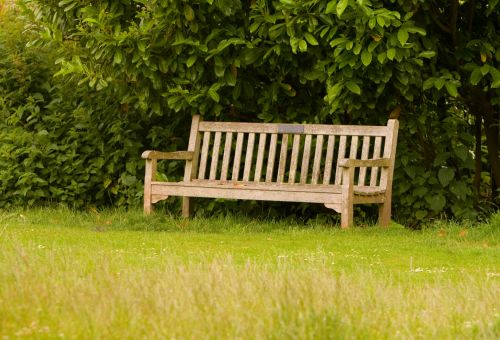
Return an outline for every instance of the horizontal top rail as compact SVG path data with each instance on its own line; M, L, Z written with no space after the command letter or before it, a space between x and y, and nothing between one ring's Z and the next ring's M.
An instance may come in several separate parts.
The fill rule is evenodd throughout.
M338 125L304 124L290 124L268 123L253 123L231 122L215 122L203 121L199 123L199 131L204 132L232 132L255 133L262 133L281 134L281 133L313 135L347 135L370 136L387 136L387 126Z

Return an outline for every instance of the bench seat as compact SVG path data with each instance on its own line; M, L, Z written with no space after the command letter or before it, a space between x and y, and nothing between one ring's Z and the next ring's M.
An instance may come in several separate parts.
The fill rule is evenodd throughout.
M302 185L282 183L282 184L270 183L238 182L201 180L195 180L188 182L158 182L152 182L151 185L153 204L170 196L182 196L231 199L247 199L273 201L298 202L332 204L338 203L342 194L342 186L338 185L316 185L308 184ZM385 190L380 189L367 186L354 186L354 203L364 203L366 197L370 197L370 202L375 201L380 203L384 203L384 198Z

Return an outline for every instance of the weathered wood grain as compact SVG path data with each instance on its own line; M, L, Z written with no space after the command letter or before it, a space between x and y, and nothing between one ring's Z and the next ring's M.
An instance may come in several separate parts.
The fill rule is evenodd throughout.
M389 119L387 126L352 126L330 125L202 122L199 116L193 116L188 147L188 151L166 152L147 150L141 156L146 159L144 195L144 213L151 213L153 204L170 196L183 196L183 216L189 217L192 209L191 197L202 197L321 203L327 207L341 213L341 228L349 227L353 222L353 204L379 203L379 224L386 226L390 222L393 173L398 133L398 121ZM162 182L154 180L158 160L186 160L183 182ZM311 176L308 176L313 140L315 145ZM301 152L300 182L295 183L297 170ZM242 178L240 172L245 142L246 146ZM233 134L237 134L235 150L232 154ZM355 168L359 168L358 182L354 184ZM276 158L279 137L281 141L277 165ZM330 184L334 167L336 170L334 184ZM225 144L221 154L222 136L225 136ZM257 133L259 137L258 147L254 151ZM219 180L218 173L220 156L222 160ZM289 154L288 181L285 180ZM305 135L303 147L301 151L301 135ZM265 162L265 179L261 180ZM327 138L326 154L322 151ZM362 138L361 152L357 149ZM269 146L266 138L271 134ZM368 172L371 177L366 185ZM372 156L370 150L374 140ZM278 173L274 177L275 167ZM209 165L208 179L206 172ZM336 149L337 135L339 141ZM228 180L230 167L232 171ZM293 141L288 143L292 135Z

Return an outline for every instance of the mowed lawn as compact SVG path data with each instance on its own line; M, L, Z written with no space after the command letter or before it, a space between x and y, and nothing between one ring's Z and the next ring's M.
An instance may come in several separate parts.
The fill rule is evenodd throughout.
M185 220L158 214L146 218L138 211L126 212L78 213L63 209L0 212L0 338L159 338L346 339L440 338L459 339L500 339L500 214L495 215L489 223L470 225L439 224L415 232L394 224L389 228L369 227L346 230L323 224L295 225L288 222L268 222L234 217Z

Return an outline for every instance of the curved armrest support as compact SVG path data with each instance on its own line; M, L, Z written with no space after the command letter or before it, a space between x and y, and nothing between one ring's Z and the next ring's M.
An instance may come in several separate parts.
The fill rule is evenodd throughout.
M156 151L152 150L148 150L143 152L141 157L144 159L157 160L192 160L193 158L194 152L190 151L165 152Z
M339 167L349 168L354 167L389 167L390 165L390 159L388 158L382 158L380 159L371 159L367 160L351 159L344 159L339 161Z

